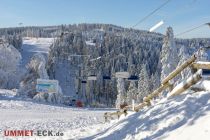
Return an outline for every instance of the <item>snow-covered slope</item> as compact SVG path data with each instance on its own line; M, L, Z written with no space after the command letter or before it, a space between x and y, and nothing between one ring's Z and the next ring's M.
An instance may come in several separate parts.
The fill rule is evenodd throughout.
M73 108L62 106L55 106L37 103L30 100L25 101L14 97L16 91L6 90L0 90L0 131L7 130L51 130L63 132L65 136L59 137L30 137L30 139L51 139L56 140L79 139L90 140L94 139L115 140L121 139L132 140L137 140L142 139L146 140L157 139L167 139L172 140L176 139L187 140L185 139L194 140L200 139L204 140L208 140L210 136L210 91L195 92L189 91L184 94L166 99L167 98L161 100L155 104L136 113L130 111L127 117L122 116L120 119L105 123L103 116L104 112L110 112L115 110L105 109L87 109ZM203 81L198 85L203 85L204 87L209 86L209 81ZM0 138L5 138L1 132L0 134Z
M121 120L110 127L92 136L88 137L84 137L84 139L90 139L88 140L97 139L103 139L107 140L118 139L135 140L143 139L147 140L156 139L168 139L172 140L176 139L189 140L198 140L196 139L208 140L210 136L210 92L206 92L189 92L185 94L171 98L162 100L155 105L151 106L152 107L142 109L140 112L132 114L128 118ZM207 83L207 81L204 82Z
M25 101L15 97L16 92L15 91L0 89L0 139L9 138L3 136L3 130L35 130L33 131L41 130L52 130L56 133L58 131L64 133L64 137L40 137L36 138L36 136L32 137L24 137L20 139L27 139L25 140L32 139L54 139L58 140L62 139L77 138L83 130L86 127L90 128L94 125L101 124L104 122L103 117L104 112L108 109L98 109L78 108L74 108L63 106L57 106L46 104L42 104L35 102L31 100L25 100ZM71 130L78 130L72 133ZM14 136L10 139L16 139Z
M167 139L172 140L176 139L187 140L185 139L194 140L200 139L204 140L208 140L210 136L210 91L195 92L189 91L184 94L170 98L161 100L157 103L136 113L130 111L128 117L121 117L120 120L115 120L110 122L104 123L103 113L106 112L115 111L108 109L87 109L73 108L62 106L55 106L37 103L30 100L24 101L13 96L17 93L15 91L7 90L0 90L0 131L7 130L51 130L63 132L65 136L59 137L39 137L35 136L22 139L48 139L56 140L79 139L90 140L94 139L115 140L121 139L132 140L137 140L142 139L146 140L157 139ZM198 85L203 85L204 87L209 86L209 81L203 81ZM0 134L0 138L5 138L1 132Z
M23 39L22 53L21 51L21 53L23 62L21 63L24 65L28 63L30 59L33 55L33 54L37 53L41 53L45 55L47 55L48 54L50 45L53 43L54 39L55 38L31 38L27 37Z

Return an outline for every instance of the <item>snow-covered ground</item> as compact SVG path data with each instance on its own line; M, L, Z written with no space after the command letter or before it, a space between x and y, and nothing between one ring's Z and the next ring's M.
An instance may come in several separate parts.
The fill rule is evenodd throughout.
M23 39L23 43L21 55L22 55L22 65L23 65L27 64L32 56L36 53L40 53L46 55L48 54L50 47L51 43L52 44L54 40L54 38L34 38L26 37L24 38Z
M5 139L9 137L3 137L3 130L35 130L33 131L41 130L52 130L56 133L58 131L64 133L63 137L34 137L16 137L22 139L59 139L75 139L82 135L87 135L92 132L87 133L84 128L89 129L94 128L94 125L102 125L104 122L103 114L109 109L99 109L77 108L63 106L59 106L47 104L43 104L35 102L31 100L22 100L13 96L16 94L15 91L5 90L0 90L0 139ZM15 137L11 138L15 140Z
M21 139L29 140L27 139L36 140L42 139L51 140L62 140L77 139L90 140L94 139L115 140L123 139L130 140L137 140L142 139L146 140L157 139L167 139L171 140L178 139L187 140L185 139L194 140L200 139L203 140L208 140L210 136L210 91L194 92L189 90L178 96L166 99L166 97L150 107L146 107L138 112L129 112L127 117L122 116L119 120L114 120L105 123L103 116L105 112L117 111L113 109L102 109L80 108L76 108L58 105L53 105L36 102L30 99L22 99L15 97L17 91L11 90L0 89L0 139ZM36 53L48 54L49 48L53 41L53 38L24 38L23 46L22 49L23 65L27 64L32 56ZM52 136L48 137L44 136L22 137L5 137L3 133L6 130L32 130L35 132L38 130L51 130L54 132L60 132L64 133L64 136ZM210 81L203 80L196 85L202 89L210 90Z
M196 139L208 140L210 136L210 91L205 91L207 92L201 91L203 92L190 92L171 98L163 99L159 102L151 107L142 109L139 113L135 113L124 119L114 124L103 131L91 136L83 138L88 140L97 139L101 139L105 140L118 139L135 140L143 139L147 140L156 139L167 139L172 140L176 139L187 140L198 140ZM205 80L203 85L210 86L210 82Z
M89 109L75 108L37 103L30 100L24 101L20 99L13 97L15 95L15 91L5 90L0 90L0 131L7 130L50 130L63 132L64 136L60 137L56 136L52 137L22 137L25 139L54 139L58 140L79 139L90 140L94 139L115 140L121 139L132 140L146 139L144 140L159 139L167 139L172 140L176 139L189 140L198 140L196 139L208 140L210 136L210 91L194 92L190 91L184 94L166 99L165 97L154 105L145 108L136 113L130 111L127 117L122 116L119 120L115 120L105 123L103 116L104 112L112 112L112 109ZM203 81L205 86L209 86L210 81ZM2 136L2 133L0 138L8 138Z

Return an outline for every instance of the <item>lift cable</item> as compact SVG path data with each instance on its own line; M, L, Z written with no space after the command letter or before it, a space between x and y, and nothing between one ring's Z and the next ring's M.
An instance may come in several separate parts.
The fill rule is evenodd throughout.
M210 27L210 23L204 23L206 24L202 24L198 26L192 28L180 33L176 34L175 37L182 35L195 30L202 27L206 25L209 25Z
M140 20L135 24L131 27L133 28L145 21L145 20L151 16L156 12L159 10L171 1L172 0L168 0L162 4L157 8L150 13Z

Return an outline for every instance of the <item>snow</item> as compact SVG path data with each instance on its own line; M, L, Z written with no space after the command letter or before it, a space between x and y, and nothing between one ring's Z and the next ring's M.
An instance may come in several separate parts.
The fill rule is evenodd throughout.
M210 91L210 81L208 80L201 80L199 83L192 87L195 87L200 88L205 90Z
M197 140L199 139L204 140L208 140L209 138L210 130L209 125L210 127L210 121L209 116L210 118L210 114L209 112L202 117L197 119L196 121L196 125L192 124L189 123L188 125L184 125L184 126L171 133L169 138L167 139L172 140L177 139L190 140L194 140L192 139Z
M91 41L85 41L86 45L95 46L96 44Z
M201 75L202 71L203 70L199 70L193 75L192 75L188 78L186 79L188 80L184 80L175 87L167 96L168 97L178 94L180 89L185 88L186 88L185 85L191 81L193 81L193 78L194 80L197 76Z
M210 136L210 92L208 91L204 91L198 92L188 91L184 94L170 98L164 98L158 101L152 106L144 108L138 112L128 112L128 116L122 115L119 120L116 119L109 122L104 122L103 114L106 112L112 112L117 110L111 109L76 108L58 105L41 104L28 99L25 101L19 98L15 97L16 91L14 90L8 90L0 89L0 131L5 130L50 130L63 132L65 136L55 137L42 137L34 136L26 139L36 139L65 140L72 139L95 140L99 139L108 140L120 139L131 140L137 140L141 139L145 140L156 139L162 139L171 140L175 139L186 140L186 139L195 140L199 139L208 140ZM197 84L198 86L209 87L210 81L204 80ZM4 138L0 132L0 138Z
M76 108L64 106L44 104L38 103L31 100L25 100L25 101L15 97L16 92L15 91L0 89L0 115L1 113L0 120L0 139L4 138L1 131L6 130L48 130L59 131L64 133L64 137L39 137L39 139L71 139L78 138L78 136L82 134L85 130L94 128L94 125L102 125L104 122L103 114L108 110L106 109L98 109L80 108ZM33 139L37 137L29 137ZM25 139L30 139L26 137ZM87 131L86 134L87 136Z
M23 59L23 65L27 64L30 60L31 57L36 53L41 53L45 55L45 57L48 53L50 49L50 45L53 43L54 39L55 38L34 38L26 37L24 38L23 39L23 43L22 50L21 54Z
M21 55L19 51L13 46L6 43L4 44L0 44L0 88L16 88L18 86L19 82L21 76L16 73L20 73L20 69L18 69L18 65L19 65L21 59Z
M110 112L117 111L114 109L77 108L60 105L55 105L44 103L40 103L36 102L31 99L21 99L20 97L16 97L16 90L10 90L0 89L0 139L11 139L15 138L4 137L2 131L5 130L50 130L63 132L65 136L59 137L39 137L35 136L31 137L21 137L21 139L47 139L57 140L80 139L88 140L97 139L112 140L117 139L134 140L145 139L143 140L158 139L167 139L171 140L176 139L186 139L195 140L199 139L206 140L210 138L210 89L210 81L204 80L196 85L208 91L196 92L188 90L183 94L170 98L164 98L151 106L144 108L138 112L129 112L128 117L121 116L119 120L114 120L105 123L103 116L105 112ZM37 52L46 55L48 55L49 48L54 38L24 38L22 50L23 62L24 65L29 62L30 57ZM62 74L63 71L60 67L61 70L58 75L63 79ZM68 90L66 90L71 93L74 89Z
M204 62L206 61L197 61L196 64L199 64L210 65L210 62L208 61Z
M208 127L210 122L209 116L210 114L210 92L198 92L194 93L184 94L167 100L165 99L161 101L157 104L148 108L144 108L139 112L131 115L125 119L119 121L107 129L89 137L83 138L88 140L95 139L101 139L105 140L118 139L135 140L143 139L147 140L154 139L181 139L185 140L186 139L195 140L199 139L206 140L210 137L210 128Z
M115 75L115 77L120 78L129 78L130 76L129 72L116 72Z

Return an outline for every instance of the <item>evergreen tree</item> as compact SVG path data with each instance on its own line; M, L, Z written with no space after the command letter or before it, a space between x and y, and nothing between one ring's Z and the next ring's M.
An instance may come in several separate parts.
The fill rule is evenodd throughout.
M133 104L132 103L132 99L134 99L136 102L138 90L137 89L134 81L131 81L129 85L128 90L126 93L126 101L128 104L129 105Z
M149 89L149 78L146 67L146 65L145 63L142 67L141 71L139 75L138 88L138 95L137 99L138 97L138 102L142 102L143 98L148 95L150 90Z
M20 79L18 77L18 64L19 64L21 59L21 55L19 51L13 46L6 43L4 44L0 44L0 88L18 88L15 86L19 84L18 83Z
M124 103L125 101L125 90L124 79L122 78L118 78L117 81L117 87L118 93L116 101L116 105L115 103L116 107L116 108L120 108L120 105Z
M189 52L187 50L186 46L182 45L180 48L179 53L179 60L180 58L178 65L179 66L183 64L186 60L190 58ZM176 83L174 84L176 85L181 82L181 81L185 79L191 75L191 71L190 68L188 68L184 69L181 73L181 75L178 75L178 78Z
M162 66L161 77L161 81L171 73L177 66L178 62L178 58L177 49L175 43L173 31L172 27L168 27L166 32L166 36L164 38L163 47L162 45L161 60Z

